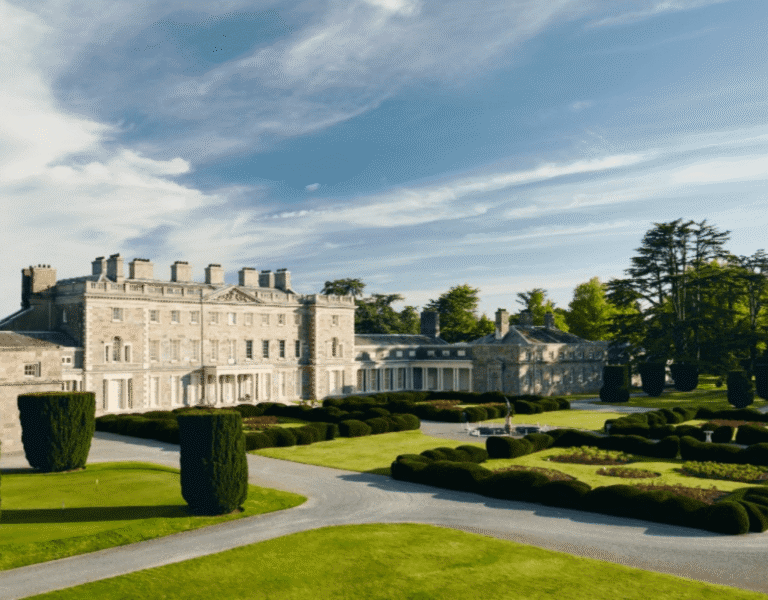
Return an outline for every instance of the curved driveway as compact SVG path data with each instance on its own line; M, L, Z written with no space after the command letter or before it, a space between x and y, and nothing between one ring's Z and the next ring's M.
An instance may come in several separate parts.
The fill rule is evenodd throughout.
M248 455L251 484L297 492L308 497L307 503L292 509L244 519L148 541L8 571L0 572L0 599L18 598L202 556L304 530L343 524L415 522L449 527L641 568L768 593L768 574L764 568L768 551L768 533L739 536L720 536L697 530L517 502L496 500L467 493L447 491L378 476L313 466ZM133 460L178 466L178 446L97 432L91 451L90 462ZM3 468L27 466L23 457L2 457ZM453 424L458 439L467 439Z

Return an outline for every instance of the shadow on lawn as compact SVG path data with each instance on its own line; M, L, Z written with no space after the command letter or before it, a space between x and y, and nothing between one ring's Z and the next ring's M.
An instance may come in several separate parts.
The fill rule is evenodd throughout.
M3 509L0 515L0 524L4 525L19 524L33 524L54 523L140 520L160 517L165 518L182 518L191 516L186 505L153 505L147 506L84 507L72 508L36 509Z

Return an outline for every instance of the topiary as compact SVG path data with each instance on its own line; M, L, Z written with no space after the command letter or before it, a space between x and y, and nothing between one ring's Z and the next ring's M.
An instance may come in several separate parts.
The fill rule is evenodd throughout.
M566 508L572 508L577 509L581 507L585 495L592 489L589 484L576 480L570 480L566 481L552 481L542 485L538 491L538 501L545 505Z
M742 371L729 371L727 378L727 396L728 402L738 409L745 408L754 402L754 392L751 380L746 372Z
M755 363L753 370L755 381L755 390L758 396L764 400L768 400L768 363Z
M649 396L654 397L658 397L663 393L665 384L665 363L648 362L639 364L638 367L640 373L642 390Z
M339 428L340 436L345 437L359 437L366 436L371 434L371 428L365 423L359 420L349 419L351 420L346 420L339 423Z
M469 456L469 461L477 463L482 463L488 460L489 455L487 450L476 446L470 445L463 445L455 448L464 452Z
M679 391L691 391L697 388L698 382L698 369L696 365L684 363L674 363L670 365L671 375L674 381L674 387Z
M317 429L307 426L297 428L293 428L292 432L296 440L296 445L310 445L319 440L319 434Z
M541 473L532 471L504 471L495 473L481 481L479 485L479 493L486 496L502 499L511 500L537 501L539 493L539 488L549 483L549 479Z
M250 451L273 446L272 445L272 441L268 436L261 432L256 432L250 431L245 433L245 443L246 451Z
M242 420L240 414L234 411L217 411L216 413L186 414L179 416L181 484L182 495L192 512L199 514L225 514L234 511L244 503L248 490L248 466L245 451L245 437L242 431Z
M17 403L22 431L22 443L27 460L32 467L43 472L56 472L84 468L86 463L95 429L95 398L92 392L49 392L18 395Z
M296 445L296 438L291 429L279 427L271 427L263 432L267 437L269 437L272 443L271 445L275 447L288 447Z
M700 525L707 530L719 533L734 535L742 534L748 532L750 528L750 520L745 508L740 504L736 502L722 501L711 506L704 516L703 523Z
M628 365L607 365L603 367L603 385L600 390L600 399L604 402L627 402L629 399L629 384Z
M386 433L390 431L389 423L386 418L379 417L377 418L371 418L366 420L365 423L370 427L372 435Z

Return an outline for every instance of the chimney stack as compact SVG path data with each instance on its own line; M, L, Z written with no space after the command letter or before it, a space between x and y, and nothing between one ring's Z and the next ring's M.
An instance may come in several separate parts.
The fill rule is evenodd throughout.
M192 269L187 261L175 261L171 266L171 282L192 282Z
M287 269L283 268L277 270L275 274L275 287L287 293L291 291L291 282L290 273Z
M434 338L438 338L440 333L439 322L439 313L435 311L422 311L420 317L420 331L421 335L429 336Z
M123 259L119 253L117 253L110 256L107 260L107 277L117 283L123 283L124 277Z
M98 277L102 276L102 275L106 276L107 266L107 262L105 257L101 256L92 261L92 275Z
M544 321L544 325L546 329L554 329L555 325L554 316L552 312L548 312L546 313L545 314Z
M496 313L495 318L495 339L500 340L504 338L507 334L509 330L509 313L505 309L499 308Z
M271 270L261 270L259 277L259 287L275 288L275 277Z
M521 312L519 316L519 322L520 326L527 328L533 327L533 315L531 311L526 309Z
M239 271L239 285L249 287L259 287L259 272L252 268L244 267Z
M150 259L134 258L129 264L129 279L142 279L153 280L153 263L148 260Z
M224 270L220 264L209 264L205 269L205 283L212 285L224 285Z

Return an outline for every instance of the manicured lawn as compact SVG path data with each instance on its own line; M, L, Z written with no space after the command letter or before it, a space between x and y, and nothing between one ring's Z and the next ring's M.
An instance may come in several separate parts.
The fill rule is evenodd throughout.
M554 462L546 461L548 457L569 452L564 448L553 448L514 459L494 459L481 463L483 467L494 470L513 465L518 465L532 467L540 467L556 470L575 477L593 487L621 484L629 485L636 484L645 484L682 485L686 487L695 487L708 489L714 487L724 491L730 491L751 485L746 483L721 480L713 480L687 476L675 472L685 461L678 459L663 460L645 457L637 457L637 461L622 466L660 473L661 477L637 479L630 479L599 475L595 473L602 466Z
M568 427L598 431L603 431L604 423L607 419L615 419L626 415L626 413L608 412L589 410L576 410L572 410L548 412L530 415L522 414L512 416L512 424L534 424L547 425L555 427ZM505 418L497 418L487 422L501 424L505 423Z
M646 600L649 595L670 600L696 599L764 600L766 595L627 567L454 530L414 524L374 525L332 527L299 533L213 555L46 594L35 598L78 599L82 598L187 600L216 598L288 600L322 598L365 600L437 599L466 600L510 598L588 600L615 598L626 600Z
M427 436L418 431L406 431L353 438L338 438L332 441L318 442L310 445L260 449L251 453L259 455L302 463L360 472L368 472L384 475L390 475L390 465L399 454L419 453L425 450L441 446L458 447L462 442ZM484 442L465 442L469 444L484 447Z
M243 512L219 517L202 517L188 515L181 493L179 470L143 463L100 463L89 465L83 471L51 474L29 473L5 473L2 478L2 512L0 516L0 570L8 569L159 537L234 519L266 513L299 505L307 499L295 494L252 486Z

